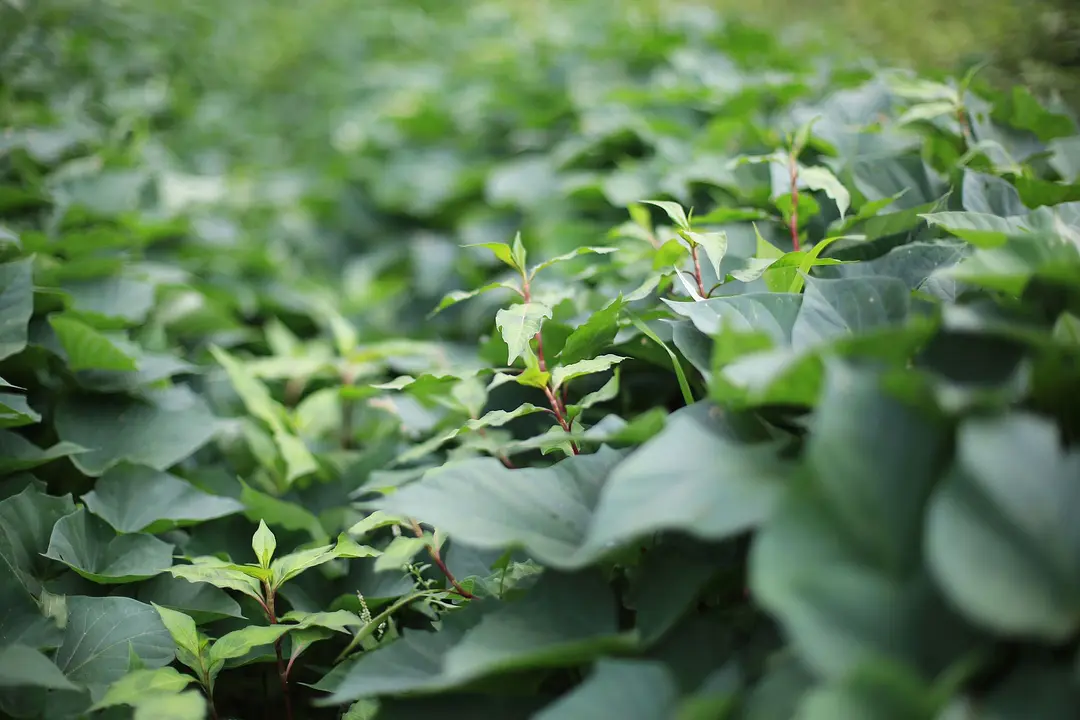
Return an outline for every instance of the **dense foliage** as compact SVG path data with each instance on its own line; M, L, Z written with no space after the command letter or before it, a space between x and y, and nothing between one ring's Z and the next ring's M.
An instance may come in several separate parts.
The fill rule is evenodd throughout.
M982 83L978 67L956 79L811 63L803 47L697 9L611 14L590 3L525 26L499 2L456 14L407 4L369 15L350 52L363 62L346 94L354 101L317 131L290 119L320 104L320 80L291 83L287 48L275 57L277 114L250 98L215 92L213 69L184 54L184 39L211 32L212 15L192 14L170 42L137 42L147 30L122 2L89 11L65 0L21 8L0 49L0 424L0 715L19 718L516 718L1010 720L1073 718L1080 701L1080 540L1073 517L1080 502L1080 128L1069 110L1018 87L1002 92Z

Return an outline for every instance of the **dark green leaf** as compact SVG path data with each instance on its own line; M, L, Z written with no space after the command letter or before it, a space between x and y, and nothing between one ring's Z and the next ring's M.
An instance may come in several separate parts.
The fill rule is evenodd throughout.
M152 577L168 569L172 564L173 546L150 535L138 534L117 535L107 523L88 513L81 507L74 512L58 520L53 527L46 557L62 562L87 579L104 584L133 582Z
M208 494L176 476L144 466L122 464L109 469L97 482L94 489L81 498L91 512L104 519L118 531L124 533L145 531L152 534L161 532L180 525L188 525L228 515L243 510L244 506L237 500Z

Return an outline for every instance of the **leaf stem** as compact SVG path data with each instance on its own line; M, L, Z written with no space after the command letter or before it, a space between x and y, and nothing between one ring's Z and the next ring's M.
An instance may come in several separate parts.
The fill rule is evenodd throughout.
M694 267L694 274L699 294L704 298L708 299L708 294L703 286L702 273L698 251L698 245L695 243L690 243L691 247L691 255Z
M477 597L461 586L444 562L438 549L432 544L428 544L427 548L430 556L435 563L443 573L456 591L461 596L470 599ZM411 519L411 526L416 537L423 538L423 530L417 520Z
M287 678L288 670L285 665L281 648L282 637L278 637L274 644L277 669L282 690L287 720L293 720L293 714ZM275 608L276 591L272 590L268 581L264 580L263 584L266 601L264 606L267 610L270 625L278 624Z
M798 204L799 200L798 183L798 168L796 150L794 148L789 155L789 172L792 201L792 205L790 221L790 232L793 246L793 250L797 252L801 250L798 229Z
M565 408L548 383L543 389L558 423L565 432L570 433L570 426L565 417ZM537 347L538 366L541 372L547 372L547 368L543 350L542 335L539 330L535 336ZM531 301L531 291L529 279L523 275L522 295L526 303ZM573 454L577 455L580 451L576 443L571 440L570 444ZM701 286L700 271L700 266L697 266L698 282Z

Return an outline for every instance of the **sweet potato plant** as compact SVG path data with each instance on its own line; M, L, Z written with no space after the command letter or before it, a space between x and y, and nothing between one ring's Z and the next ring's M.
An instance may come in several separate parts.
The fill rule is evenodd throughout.
M355 28L359 75L332 114L318 104L320 82L281 90L281 119L318 109L325 137L256 134L263 107L200 90L181 45L150 37L121 4L91 16L66 0L27 6L0 57L0 687L0 716L16 718L376 718L723 720L1068 720L1080 704L1080 131L1069 108L1023 89L990 87L975 67L952 78L838 65L796 43L698 11L613 15L603 2L537 17L527 29L492 2L448 18L404 3Z

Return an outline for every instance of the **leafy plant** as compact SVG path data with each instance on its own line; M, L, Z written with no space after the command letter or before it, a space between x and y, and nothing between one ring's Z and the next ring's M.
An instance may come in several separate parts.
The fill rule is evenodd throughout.
M621 15L589 2L525 27L499 2L460 12L405 3L356 26L365 69L334 110L279 146L240 96L215 94L213 76L182 47L147 40L144 15L116 4L90 18L78 3L51 0L20 12L0 59L0 112L12 125L0 138L0 671L0 713L17 718L404 718L433 714L528 718L1071 718L1079 701L1080 566L1073 517L1080 469L1080 132L1073 114L1020 88L1001 94L971 72L959 80L810 63L805 49L709 14ZM246 72L273 88L303 56L300 41ZM190 11L180 37L208 34L214 19ZM301 117L300 85L282 89L282 116Z

